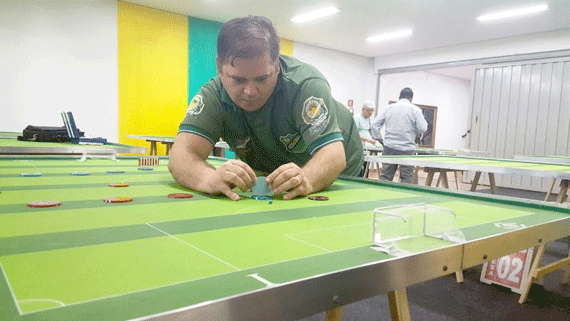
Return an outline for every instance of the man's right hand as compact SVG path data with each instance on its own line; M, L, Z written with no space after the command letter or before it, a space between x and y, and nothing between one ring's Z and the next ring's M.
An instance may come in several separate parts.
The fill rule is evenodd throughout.
M204 188L206 193L215 194L223 194L235 201L239 200L240 196L232 190L236 186L243 192L250 190L255 182L257 177L252 168L244 162L239 160L229 160L221 165L206 178Z
M197 191L212 194L223 194L235 201L240 199L239 195L231 190L235 187L239 187L244 192L250 189L256 180L256 175L252 168L245 163L239 160L230 160L215 168L206 161L214 146L210 141L203 137L192 133L180 132L171 150L168 168L177 182L187 188Z

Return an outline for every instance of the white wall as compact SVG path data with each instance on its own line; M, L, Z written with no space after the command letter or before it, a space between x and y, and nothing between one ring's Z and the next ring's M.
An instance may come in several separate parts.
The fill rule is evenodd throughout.
M396 74L385 74L381 76L380 84L379 105L385 104L390 100L396 100L401 89L405 87L411 87L414 91L414 102L420 104L433 105L438 107L437 127L435 148L452 149L469 148L468 144L469 136L463 139L460 137L469 129L471 106L471 86L470 82L458 78L448 77L425 71ZM374 71L380 70L477 59L544 52L570 49L570 29L527 35L522 36L434 49L388 56L376 57L374 61Z
M447 76L425 71L381 75L380 83L379 106L385 106L390 101L397 101L401 90L406 87L410 87L414 93L413 103L438 107L437 114L435 142L435 148L442 149L463 149L468 147L467 145L469 136L461 137L468 131L471 105L471 81Z
M570 49L570 29L556 31L495 40L482 42L471 43L457 46L438 48L429 50L386 56L376 57L374 65L375 70L414 66L476 59L497 57L521 54L525 54Z
M1 100L0 131L21 131L28 125L53 126L64 126L60 115L61 111L72 111L78 126L88 136L97 136L104 137L115 143L118 139L118 95L117 4L116 0L61 0L59 1L3 1L0 23L0 93Z
M295 42L294 47L293 56L306 62L316 67L327 79L331 87L333 97L340 102L347 106L349 98L354 101L354 113L360 113L364 100L376 100L376 77L373 67L373 59L322 48L306 44Z

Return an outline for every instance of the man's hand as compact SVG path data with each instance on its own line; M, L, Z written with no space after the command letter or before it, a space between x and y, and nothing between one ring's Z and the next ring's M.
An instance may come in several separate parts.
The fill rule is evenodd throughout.
M239 200L240 196L232 190L234 187L238 187L243 192L250 190L256 180L256 175L249 165L239 160L229 160L221 165L206 178L204 188L205 192L212 194L217 194L221 193L235 201Z
M283 197L284 200L292 199L298 196L304 196L310 194L313 190L312 185L302 169L294 163L288 163L277 168L276 170L266 177L266 182L276 195L283 192L288 191Z
M192 133L186 133L182 132L178 136L171 150L168 168L177 182L187 188L197 191L212 194L223 194L235 201L240 199L239 195L231 190L236 186L245 192L251 188L256 179L256 173L245 163L238 160L230 160L215 168L206 162L207 157L211 152L214 146L210 141L203 137Z

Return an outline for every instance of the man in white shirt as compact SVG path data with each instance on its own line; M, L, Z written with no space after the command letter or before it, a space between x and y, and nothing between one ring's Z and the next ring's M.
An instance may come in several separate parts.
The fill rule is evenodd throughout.
M383 140L383 155L412 155L417 146L415 142L416 135L426 132L427 128L427 123L420 108L412 104L413 92L410 88L406 87L400 92L399 101L383 108L371 124L372 128L372 136L378 138L382 138L381 129L385 125L385 132ZM414 166L405 166L394 164L383 164L380 179L392 181L396 170L399 166L400 174L400 182L413 183Z

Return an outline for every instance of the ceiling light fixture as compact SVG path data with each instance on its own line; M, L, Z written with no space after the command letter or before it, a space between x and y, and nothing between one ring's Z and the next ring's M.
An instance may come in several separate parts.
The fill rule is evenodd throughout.
M379 35L370 37L366 39L366 41L371 42L376 42L388 40L408 36L412 34L412 30L410 29L406 29L408 30L405 30L389 33Z
M519 16L534 13L548 10L550 8L546 5L538 5L534 6L518 9L499 12L480 16L475 19L482 21L488 21L501 19Z
M331 6L304 14L294 17L290 20L296 23L300 23L309 21L334 14L340 11L340 9Z

